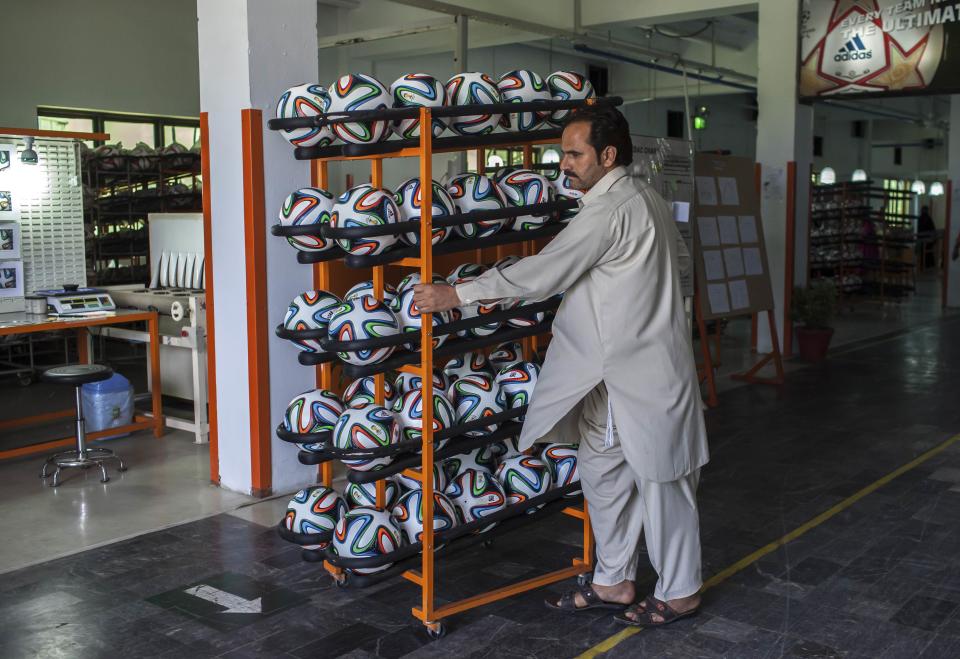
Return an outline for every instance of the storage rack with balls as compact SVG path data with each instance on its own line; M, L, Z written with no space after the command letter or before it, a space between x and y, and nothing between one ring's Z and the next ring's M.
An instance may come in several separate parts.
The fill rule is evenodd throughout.
M277 435L287 442L320 444L320 450L298 453L301 463L319 465L321 485L332 486L334 460L392 456L394 461L379 470L349 471L348 480L354 483L376 483L376 507L383 511L386 501L386 477L400 473L422 483L423 539L377 557L349 558L336 555L329 549L303 549L304 560L321 561L340 586L364 587L398 575L421 587L421 603L411 611L435 638L444 634L443 618L592 570L593 543L587 506L575 507L569 495L580 488L578 482L556 488L483 518L441 531L434 531L434 462L518 435L524 406L436 432L433 428L433 404L423 404L422 437L372 449L335 449L330 432L302 436L278 427ZM314 265L314 287L329 291L345 265L350 268L372 268L374 296L383 300L386 265L419 269L422 282L432 281L434 255L475 251L479 262L484 248L496 247L500 259L505 245L521 243L524 256L533 252L537 240L555 236L565 225L556 221L531 230L502 232L483 238L457 238L433 245L433 229L480 221L549 213L556 214L576 207L577 201L566 200L432 218L432 154L476 150L479 174L484 174L484 149L522 146L525 168L533 167L533 145L558 143L560 129L435 138L430 130L420 130L420 138L326 147L296 147L295 158L311 160L312 184L327 190L329 161L368 159L371 164L371 186L382 189L382 165L385 158L419 158L421 219L378 226L335 229L328 224L272 227L274 236L315 235L327 240L419 232L419 246L395 248L377 255L353 255L336 247L322 252L298 252L298 262ZM536 337L549 331L551 318L519 328L502 329L482 338L454 339L434 348L433 334L449 334L497 320L529 318L557 308L557 298L434 326L431 314L422 314L420 337L402 331L398 335L344 342L330 340L319 330L276 330L282 338L319 340L324 352L299 354L300 364L318 367L317 386L332 389L337 352L419 344L423 349L402 349L379 363L361 365L337 364L348 377L374 376L376 404L384 404L384 373L393 370L421 375L423 401L432 401L434 361L508 341L522 340L526 358L534 351ZM478 543L489 543L490 537L559 511L582 521L583 554L565 568L439 606L435 600L435 557ZM622 98L611 97L576 101L546 101L426 108L400 108L270 120L271 130L320 127L331 123L419 118L419 126L433 126L432 118L479 114L572 109L594 103L620 105ZM333 533L304 535L292 533L281 523L280 534L306 547L328 541ZM464 434L500 422L495 432L478 437ZM357 574L351 569L377 568L388 564L392 567L374 574ZM446 440L439 450L433 444Z

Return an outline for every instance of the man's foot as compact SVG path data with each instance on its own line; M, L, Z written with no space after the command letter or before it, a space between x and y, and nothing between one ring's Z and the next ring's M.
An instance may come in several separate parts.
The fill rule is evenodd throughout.
M567 592L558 600L546 600L547 607L567 611L577 611L595 608L622 609L633 602L636 594L634 585L632 581L624 581L613 586L605 586L598 584L587 584L574 591Z
M699 592L687 597L669 600L665 602L651 596L630 607L620 616L616 616L617 620L627 625L658 626L667 624L681 618L688 617L696 613L701 603Z

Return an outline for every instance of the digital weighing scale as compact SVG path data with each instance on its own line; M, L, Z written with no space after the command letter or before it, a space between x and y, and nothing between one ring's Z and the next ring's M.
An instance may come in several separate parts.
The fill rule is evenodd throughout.
M37 290L34 295L46 297L49 312L58 315L66 315L95 312L112 311L116 310L116 305L108 292L102 289L65 285L63 289Z

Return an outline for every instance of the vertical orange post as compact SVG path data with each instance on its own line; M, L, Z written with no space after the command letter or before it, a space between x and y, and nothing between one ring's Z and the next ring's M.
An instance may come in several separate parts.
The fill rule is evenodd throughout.
M212 239L212 201L210 169L209 125L207 112L201 112L200 117L202 208L203 212L204 242L204 286L205 290L208 400L210 481L216 485L220 482L219 467L216 368L214 300Z
M434 612L434 488L433 469L434 465L433 396L433 355L432 314L426 313L422 315L421 348L423 418L421 475L423 496L422 571L421 608L424 622L431 622ZM432 131L424 128L432 125L432 116L429 108L423 107L420 111L420 161L421 199L420 238L421 282L430 282L433 270L432 261Z
M796 202L796 162L788 161L786 175L787 180L786 201L785 248L783 315L783 349L782 354L786 357L791 357L793 343L792 312L791 307L795 276L794 270L795 266Z
M267 299L266 280L265 218L262 131L262 112L257 109L241 110L246 282L247 296L247 345L250 428L252 495L261 497L270 495L272 484L270 413Z
M162 388L160 366L160 341L158 312L153 312L148 324L150 339L149 352L151 368L151 386L152 410L154 426L154 436L158 438L162 436L164 424L162 409Z

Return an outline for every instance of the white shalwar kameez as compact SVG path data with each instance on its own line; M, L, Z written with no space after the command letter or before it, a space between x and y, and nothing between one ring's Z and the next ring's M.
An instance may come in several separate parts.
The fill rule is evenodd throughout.
M701 468L709 458L691 339L680 286L681 244L668 204L646 184L635 184L622 166L608 173L582 197L582 209L542 251L500 271L494 268L455 289L464 305L509 298L537 301L565 292L552 327L553 334L519 441L522 450L537 442L580 443L579 469L597 541L597 563L593 579L599 585L612 585L635 578L640 534L644 527L649 559L660 577L654 595L663 601L691 595L701 588L699 522L695 493Z

